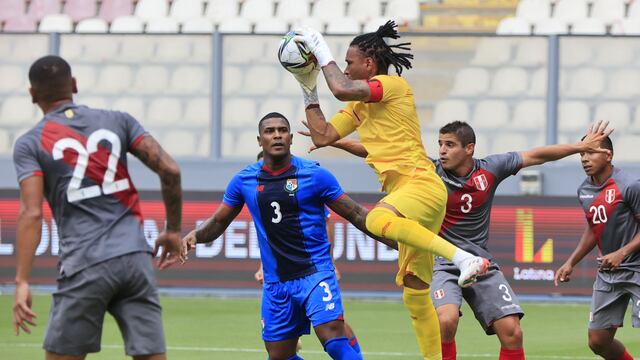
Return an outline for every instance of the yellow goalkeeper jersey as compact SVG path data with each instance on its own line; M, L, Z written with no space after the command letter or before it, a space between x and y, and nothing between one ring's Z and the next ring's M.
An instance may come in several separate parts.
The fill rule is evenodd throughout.
M330 121L342 138L357 130L361 142L368 152L366 162L375 170L384 191L389 192L388 186L395 181L398 175L414 175L417 170L436 170L433 164L428 158L421 139L420 126L412 90L406 80L399 76L379 75L372 78L369 82L371 90L371 98L370 102L356 101L350 102L337 114Z

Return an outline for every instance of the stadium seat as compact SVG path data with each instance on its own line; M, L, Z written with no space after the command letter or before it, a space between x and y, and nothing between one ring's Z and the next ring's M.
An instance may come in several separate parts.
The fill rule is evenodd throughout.
M251 33L252 29L252 25L250 21L244 18L229 18L220 22L217 30L221 33Z
M239 6L237 0L209 0L208 6L205 11L205 17L211 19L217 23L229 18L235 18L239 16Z
M631 19L640 20L640 2L636 1L631 1L629 4L628 12L627 14L627 18Z
M26 12L26 1L22 0L0 0L0 8L3 10L0 13L0 23L6 20L18 17L24 16Z
M291 74L283 70L280 74L280 85L276 91L280 94L294 96L301 96L301 89L299 84L294 78Z
M449 94L459 96L476 96L485 93L489 87L489 74L487 70L482 68L464 68L459 71L456 74L453 87Z
M479 129L499 129L509 125L509 109L506 102L497 100L482 100L477 103L474 110L472 126Z
M243 80L243 72L240 67L228 65L224 65L223 70L222 83L223 95L231 95L235 93L242 88Z
M31 98L27 96L25 91L25 95L21 96L9 96L2 99L2 106L0 112L0 126L12 125L15 126L28 126L34 123L35 117L35 106L31 102Z
M292 29L296 29L300 28L307 27L314 29L323 33L325 32L326 24L322 21L318 19L314 18L305 18L297 20L293 23L292 28Z
M233 132L229 131L224 131L222 132L221 141L221 153L223 157L227 157L234 156L235 138Z
M399 23L399 25L406 25L410 23L416 22L420 17L420 6L418 0L390 0L386 6L385 17L392 19Z
M247 130L240 133L236 141L234 155L256 159L255 158L256 155L261 149L258 144L257 139L257 126L255 129Z
M169 18L153 18L148 20L145 32L150 33L178 33L179 28L179 24L175 19Z
M253 22L263 19L273 18L274 14L274 4L273 0L244 0L243 4L241 8L241 12L240 16Z
M255 101L253 99L241 98L225 98L223 105L223 109L222 124L225 129L232 128L242 128L246 126L254 125L258 119L257 116L257 110Z
M110 36L107 37L99 35L81 35L83 36L65 37L61 43L62 56L66 56L66 52L64 50L66 46L65 44L72 40L84 48L81 61L94 62L108 62L117 58L118 56L118 50L120 46L120 42Z
M182 120L182 107L180 102L177 98L167 97L160 97L152 99L149 105L146 118L147 121L145 125L152 126L170 125L178 123Z
M210 85L210 77L207 72L201 66L179 66L173 73L171 77L170 85L167 90L170 93L187 95L194 94L205 94L209 91Z
M86 95L79 95L76 100L81 104L92 108L99 109L106 109L110 108L108 100L104 97L96 96L90 96Z
M72 20L68 15L62 14L55 14L51 15L46 15L42 20L39 25L38 31L44 33L58 32L59 33L69 33L73 31L73 24Z
M632 131L636 133L640 132L640 105L635 108L634 117L633 123L630 126L630 130L634 130Z
M11 154L11 143L10 139L9 132L3 129L0 129L0 154L5 155Z
M337 18L331 20L327 23L326 32L328 34L360 34L361 30L360 24L355 19L351 18Z
M640 15L636 18L630 19L622 19L624 20L614 22L611 27L610 31L611 35L632 35L636 36L640 35Z
M181 29L182 33L196 34L197 33L203 34L206 33L213 33L215 30L215 26L212 20L204 17L198 18L191 18L182 22L182 25Z
M310 2L307 0L280 0L278 4L276 15L277 18L284 20L288 22L293 22L297 21L301 19L308 18L310 14Z
M277 90L279 77L280 79L279 72L284 71L282 68L277 68L273 65L253 65L245 72L243 89L243 93L254 95L267 95ZM259 79L259 81L255 80Z
M560 101L558 108L558 130L561 132L586 132L587 127L590 122L590 112L588 104L582 101Z
M619 133L624 133L630 125L631 118L629 106L622 102L602 102L597 105L592 121L593 122L600 120L609 121L612 127Z
M562 39L560 51L560 63L562 67L575 67L584 65L592 62L595 56L593 42L592 38L569 37L571 38Z
M211 144L210 140L210 136L208 132L206 132L200 136L200 140L197 147L196 152L196 156L204 157L208 157L210 154L210 144Z
M598 19L602 21L607 24L611 24L616 21L624 18L625 16L626 4L627 0L594 0L591 11L591 17Z
M8 94L15 93L20 91L24 92L28 88L25 86L27 81L26 75L23 69L20 66L4 64L0 67L0 79L3 79L0 82L0 94Z
M14 39L12 49L10 60L13 62L20 62L26 64L31 64L36 59L48 53L48 38L45 36L21 36Z
M618 67L633 66L635 54L638 49L634 46L626 39L608 39L604 41L598 41L592 45L596 50L595 64L602 67Z
M174 0L171 6L169 16L179 22L183 22L189 19L202 17L204 13L204 0Z
M603 95L607 98L614 99L631 99L640 96L640 71L630 68L626 68L622 69L619 69L608 76L608 85L606 90Z
M146 21L153 19L166 17L168 14L168 0L138 0L134 12L135 16Z
M240 36L236 37L229 37L224 41L223 48L223 52L225 55L225 62L231 64L245 64L260 60L264 57L265 42L263 38L254 36ZM277 48L274 46L272 53L268 54L270 59L276 60L276 54Z
M528 89L529 81L527 73L524 69L515 67L505 67L497 71L494 76L490 94L499 97L512 97L521 95Z
M595 97L601 94L604 88L605 76L602 70L595 68L581 68L574 71L570 77L568 89L564 95L572 97L585 98Z
M104 19L96 18L89 18L80 21L77 25L75 29L75 33L107 33L109 29L109 25Z
M348 7L347 16L355 19L361 23L366 24L368 21L382 17L382 5L380 1L362 0L351 0Z
M614 146L615 154L613 159L614 163L618 161L621 162L630 162L637 163L640 159L637 149L640 142L640 136L636 135L624 135L617 139L614 140Z
M254 33L259 34L278 34L280 35L285 33L289 30L289 26L284 20L276 18L264 18L266 19L261 19L256 22L254 29Z
M514 65L532 67L546 66L548 55L547 53L548 43L545 39L528 37L526 38L518 38L516 42L516 50L515 57L512 63Z
M551 17L551 3L547 0L523 0L518 3L516 13L516 17L527 21L534 22L542 20Z
M132 71L131 67L124 65L107 65L102 68L96 86L93 90L97 93L102 94L120 94L128 90L132 82ZM79 86L83 86L80 83Z
M46 15L61 14L61 0L31 0L30 3L27 14L28 16L37 21L42 20Z
M154 60L160 63L171 62L176 62L181 63L188 59L190 56L193 45L189 37L175 36L169 36L165 37L161 37L157 38L157 46Z
M542 20L535 23L533 33L535 35L543 35L564 34L568 34L568 26L566 22L556 19L545 19L547 20Z
M473 59L471 60L471 64L477 66L499 66L507 62L511 59L511 53L512 39L495 37L489 37L487 38L482 38L477 45Z
M607 31L605 23L601 20L596 18L589 18L587 19L581 19L574 22L571 28L571 33L578 35L606 35Z
M91 65L74 65L72 69L72 75L76 78L78 88L84 90L81 92L91 92L95 87L98 75L95 67Z
M122 16L114 19L111 24L110 31L112 33L142 33L144 30L144 25L143 21L139 18L134 16Z
M134 81L133 85L130 90L131 93L152 94L160 92L164 92L168 85L168 73L166 68L162 66L150 65L139 68Z
M113 110L125 112L129 114L139 121L145 118L146 114L144 101L140 98L136 97L126 96L117 99L113 102L111 107Z
M346 4L344 0L317 0L314 5L312 9L311 17L319 20L323 22L327 22L337 18L341 18L345 17L346 13Z
M97 1L93 0L65 0L64 13L70 16L74 22L79 22L79 21L97 16Z
M439 128L448 123L455 121L462 121L469 122L471 119L468 105L465 101L459 100L442 100L436 104L432 123L428 123L428 128Z
M196 153L197 141L196 134L190 131L180 130L173 130L165 133L162 137L162 146L171 156L182 157L194 156Z
M554 19L562 21L566 23L571 23L578 20L583 19L588 17L588 0L557 0L555 4L553 16Z
M527 95L531 97L542 97L546 96L547 90L547 85L548 71L546 67L545 68L541 68L535 71L531 77L530 86ZM563 80L563 77L561 75L560 80Z
M527 20L519 18L506 18L501 20L496 30L496 34L501 35L530 35L532 26Z
M182 120L184 125L193 126L203 128L209 128L211 123L211 106L210 99L206 97L196 98L192 99L187 102L185 112Z
M133 11L134 9L132 0L102 0L99 12L97 17L101 18L110 23L114 21L116 18L124 16L129 16L133 15Z
M3 32L35 32L37 28L37 24L35 20L31 18L26 15L22 16L19 16L8 19L4 22Z
M531 130L544 129L546 124L546 102L542 100L526 100L518 103L515 107L512 121L510 126L514 129L523 130Z

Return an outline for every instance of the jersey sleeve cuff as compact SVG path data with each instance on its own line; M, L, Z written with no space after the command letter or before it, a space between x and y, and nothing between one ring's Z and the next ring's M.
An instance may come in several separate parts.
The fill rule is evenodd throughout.
M370 80L372 81L368 81L368 83L370 91L370 97L368 101L366 102L373 103L379 102L382 100L383 96L383 88L382 83L378 80Z
M129 148L130 150L134 150L145 137L146 135L146 133L143 133L134 140L131 144Z

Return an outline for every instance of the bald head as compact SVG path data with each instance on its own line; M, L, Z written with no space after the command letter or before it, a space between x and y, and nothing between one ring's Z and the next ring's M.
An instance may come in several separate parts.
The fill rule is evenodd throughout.
M34 102L41 103L49 103L61 100L71 99L73 93L77 92L75 82L71 74L71 69L68 63L62 57L50 55L41 58L35 61L30 68L29 73L29 78L31 86L31 94Z

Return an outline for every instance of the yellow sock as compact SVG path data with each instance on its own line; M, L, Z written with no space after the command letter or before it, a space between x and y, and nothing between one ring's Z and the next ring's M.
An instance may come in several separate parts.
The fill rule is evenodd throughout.
M404 287L403 296L403 301L411 316L412 322L419 348L425 360L442 360L441 347L441 341L439 323L436 311L430 297L429 289L420 290Z
M366 219L366 227L372 234L406 244L413 247L430 252L436 255L441 256L449 260L453 259L454 255L458 249L453 245L442 238L435 233L422 226L416 221L397 216L394 212L389 209L377 207L370 211Z

